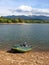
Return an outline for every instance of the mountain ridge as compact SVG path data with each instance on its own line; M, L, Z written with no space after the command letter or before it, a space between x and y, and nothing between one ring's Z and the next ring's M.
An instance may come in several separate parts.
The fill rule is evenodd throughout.
M49 20L49 17L47 16L34 16L36 15L32 16L27 16L23 15L19 16L11 15L12 16L8 15L10 16L4 16L2 17L9 18L16 18L27 19L40 19L45 20Z

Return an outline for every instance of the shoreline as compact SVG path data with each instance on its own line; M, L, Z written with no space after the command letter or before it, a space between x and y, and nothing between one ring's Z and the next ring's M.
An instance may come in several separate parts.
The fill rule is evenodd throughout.
M47 23L0 23L1 24L12 24L10 25L15 24L49 24Z
M32 51L24 53L10 53L6 51L1 51L0 49L0 65L49 65L49 52L47 51L48 52L41 51L43 52L33 51Z
M27 24L25 23L0 23L1 24Z
M39 24L37 23L0 23L1 24Z

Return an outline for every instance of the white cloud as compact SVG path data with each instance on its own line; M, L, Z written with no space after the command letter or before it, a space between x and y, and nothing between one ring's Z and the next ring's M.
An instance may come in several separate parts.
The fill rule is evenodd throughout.
M1 8L0 6L0 16L3 16L12 15L12 12L10 11L6 8Z
M38 8L33 8L31 6L21 5L21 6L16 8L16 10L13 10L13 12L17 15L21 14L20 15L27 15L28 16L28 15L43 15L43 16L49 16L49 9L38 9ZM17 14L16 13L17 13Z
M21 6L16 8L16 10L13 10L13 12L21 15L32 15L32 7L24 5Z
M33 9L33 13L34 15L38 15L49 16L49 9Z
M18 10L27 11L29 12L32 11L32 7L24 5L21 6L17 8Z
M30 6L22 5L13 10L12 9L4 8L0 8L0 16L4 16L11 15L27 15L25 16L32 15L40 15L49 16L49 9L41 9L33 8Z

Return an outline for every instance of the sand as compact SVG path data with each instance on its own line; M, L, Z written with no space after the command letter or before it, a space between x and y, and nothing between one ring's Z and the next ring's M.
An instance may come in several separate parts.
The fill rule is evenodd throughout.
M32 51L25 53L10 53L6 51L0 51L0 65L49 65L49 52L47 50L46 52L42 51L40 52L36 51Z

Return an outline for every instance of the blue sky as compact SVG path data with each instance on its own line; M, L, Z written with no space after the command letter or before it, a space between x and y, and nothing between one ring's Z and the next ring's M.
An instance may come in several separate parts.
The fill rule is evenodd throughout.
M5 14L5 16L8 15L42 15L49 16L49 0L0 0L0 16L4 16Z
M49 0L0 0L0 7L10 7L8 8L12 7L10 8L17 8L15 7L23 5L32 6L34 8L49 8Z

